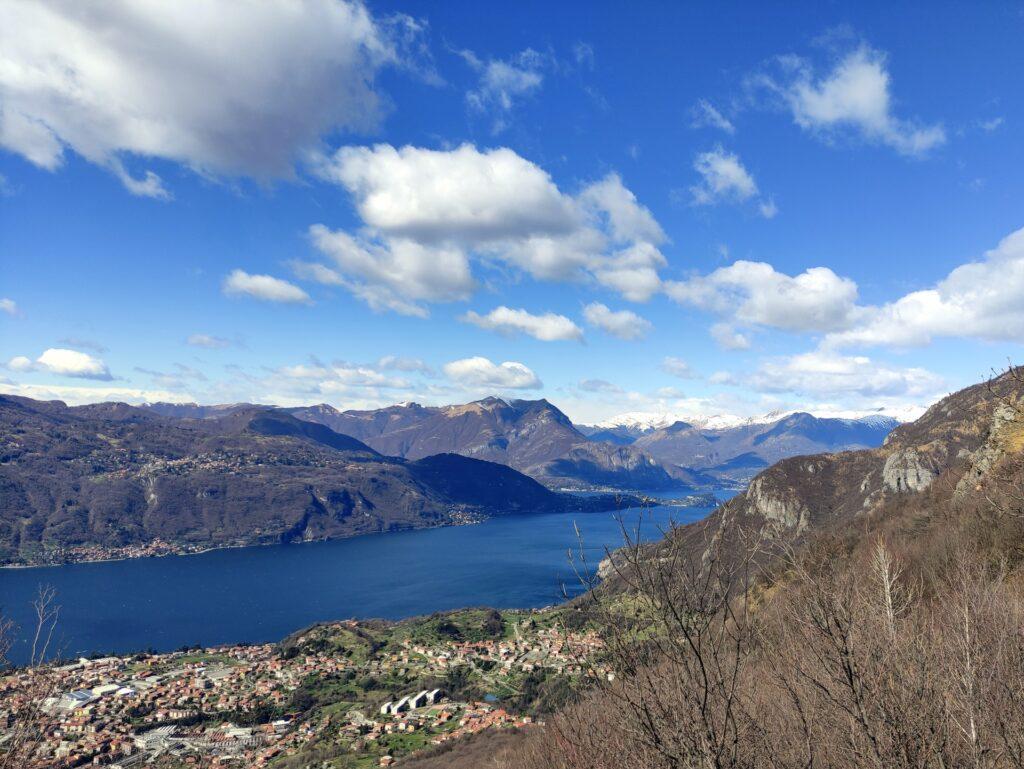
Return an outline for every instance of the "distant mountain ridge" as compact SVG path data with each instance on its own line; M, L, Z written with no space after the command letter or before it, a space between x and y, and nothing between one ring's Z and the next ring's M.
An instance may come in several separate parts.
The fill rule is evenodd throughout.
M382 453L414 459L442 452L449 452L509 465L551 487L610 487L636 489L690 488L694 479L684 470L669 471L653 457L639 448L592 440L578 431L566 415L546 400L512 400L491 397L465 404L433 407L411 403L364 411L339 411L325 404L287 410L299 418L324 424L335 430L358 438Z
M514 513L617 508L630 500L557 494L508 466L448 453L411 460L385 456L355 438L276 409L240 404L204 418L166 417L152 410L114 402L69 408L65 403L0 395L0 562L37 562L54 549L83 545L116 548L162 541L197 547L301 541L448 524L484 516Z
M789 456L877 447L900 421L897 417L875 412L839 412L839 416L817 416L804 412L775 412L748 418L725 415L676 419L670 414L631 412L595 425L577 425L547 400L513 400L491 397L465 404L432 407L408 402L379 409L341 411L327 404L285 409L301 419L326 425L337 432L355 437L382 454L413 459L446 452L507 464L552 488L682 489L745 483L763 468ZM209 418L247 407L243 404L216 406L154 404L147 408L166 415Z

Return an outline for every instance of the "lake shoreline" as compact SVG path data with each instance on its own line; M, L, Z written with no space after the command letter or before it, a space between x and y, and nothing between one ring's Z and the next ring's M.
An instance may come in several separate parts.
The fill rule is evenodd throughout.
M564 601L563 588L575 596L578 577L566 553L580 551L575 529L581 531L589 565L596 568L606 549L622 546L622 522L632 535L638 528L644 541L660 537L664 527L699 521L712 510L710 506L690 509L666 506L626 509L617 513L545 512L497 516L473 525L448 525L391 532L369 532L349 537L303 542L301 547L257 545L208 548L188 560L159 556L82 562L45 567L16 567L0 572L0 603L6 616L24 629L33 626L32 604L41 583L52 587L61 606L57 648L68 657L143 649L169 651L186 645L207 647L239 642L257 643L280 640L300 628L341 617L395 620L476 605L531 610ZM12 661L19 662L25 645L21 641Z

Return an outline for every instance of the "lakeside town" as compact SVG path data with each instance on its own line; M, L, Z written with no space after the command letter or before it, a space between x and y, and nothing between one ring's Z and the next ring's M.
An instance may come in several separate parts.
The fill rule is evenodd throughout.
M30 568L96 562L114 561L175 555L191 555L225 549L282 544L278 541L258 542L246 540L212 546L207 544L168 541L160 538L156 538L147 542L122 546L105 545L96 543L62 546L53 544L0 563L0 568ZM454 526L477 525L491 517L482 511L456 507L447 511L444 519L436 524L420 526L421 529ZM318 540L304 540L301 544L312 541L322 541L339 537L328 537ZM365 536L365 534L354 534L353 536Z
M19 737L27 718L37 718L41 733L27 769L68 769L89 764L121 769L132 767L285 767L289 758L316 756L322 766L388 766L413 753L488 729L529 728L545 710L543 697L562 696L587 676L613 676L598 663L603 643L592 630L566 630L563 608L500 613L492 610L467 610L397 623L348 621L319 625L277 644L238 645L164 653L112 656L10 671L0 682L0 744ZM43 702L37 713L31 703Z

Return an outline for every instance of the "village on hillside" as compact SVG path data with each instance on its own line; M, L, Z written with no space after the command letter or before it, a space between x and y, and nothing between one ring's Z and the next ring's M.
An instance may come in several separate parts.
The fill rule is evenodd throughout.
M32 701L41 701L42 737L27 769L45 769L97 765L118 769L133 767L285 767L290 757L316 757L322 766L387 766L418 750L491 728L528 727L545 710L543 698L561 697L584 676L612 674L600 666L601 641L593 631L567 631L560 620L561 609L498 613L490 610L468 610L399 623L345 621L317 626L279 644L239 645L165 653L102 657L9 672L0 682L0 741L16 739L21 719L32 716Z

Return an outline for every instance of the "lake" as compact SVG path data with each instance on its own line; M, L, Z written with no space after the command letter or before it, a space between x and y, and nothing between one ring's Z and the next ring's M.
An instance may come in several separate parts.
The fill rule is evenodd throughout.
M324 542L217 550L199 554L38 568L0 570L0 608L22 628L31 628L31 602L40 584L55 587L61 610L55 641L58 652L69 657L96 652L167 651L190 645L275 641L313 622L355 617L397 619L461 607L537 608L561 601L563 584L573 594L581 589L566 554L577 545L573 523L580 527L590 570L595 570L605 548L623 543L617 516L645 539L657 538L669 522L685 523L703 518L711 508L657 507L620 513L548 514L495 517L480 524L373 535ZM28 652L23 641L11 651L12 662L23 662Z

